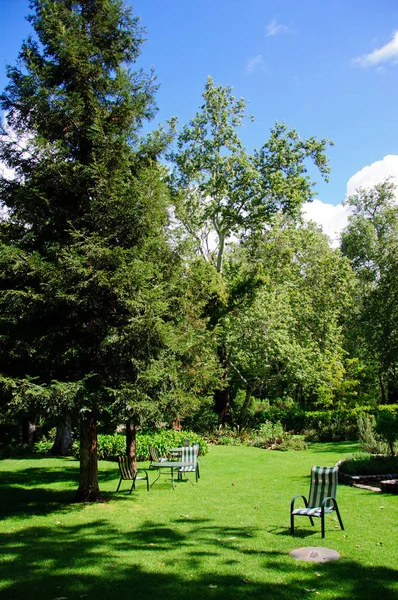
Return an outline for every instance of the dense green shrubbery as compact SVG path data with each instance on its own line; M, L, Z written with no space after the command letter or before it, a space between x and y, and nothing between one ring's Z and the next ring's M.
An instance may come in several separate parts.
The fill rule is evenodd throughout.
M154 445L161 455L165 455L169 448L182 446L184 438L189 438L190 443L198 442L200 445L200 454L204 456L208 451L207 443L198 434L188 431L163 430L155 433L138 434L136 441L136 452L138 461L142 461L149 460L149 448ZM125 434L119 433L111 435L106 435L102 434L98 435L98 459L104 459L112 458L126 453L126 439ZM78 442L74 442L72 452L74 456L78 457L79 453L79 446Z
M293 435L285 430L280 422L273 423L267 420L266 422L261 424L260 428L254 434L254 436L250 443L252 446L264 448L270 448L283 451L292 450L302 450L307 449L307 445L304 440L303 436Z
M372 454L386 454L388 449L387 444L380 439L375 430L376 420L373 415L361 415L358 419L358 439L361 449L365 452Z
M267 408L259 411L255 414L254 422L261 423L269 422L274 423L281 422L285 430L297 433L304 433L307 440L312 441L324 442L331 441L344 441L358 438L358 418L361 416L376 416L378 409L374 407L369 407L341 408L333 410L305 411L292 407L271 406ZM396 410L392 407L383 407L379 410Z
M361 453L348 458L341 462L339 468L342 472L351 475L373 475L396 474L398 473L398 457L386 456L374 456Z
M376 418L375 431L388 445L392 456L394 456L394 445L398 438L398 407L394 406L381 406L378 411Z
M252 446L258 447L267 448L281 444L286 438L286 433L283 428L281 423L278 421L274 423L270 421L266 421L260 425L259 429L254 433L254 436L250 444Z

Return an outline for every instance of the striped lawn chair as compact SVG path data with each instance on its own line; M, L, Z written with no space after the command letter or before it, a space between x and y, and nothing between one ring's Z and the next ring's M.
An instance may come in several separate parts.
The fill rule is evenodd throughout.
M181 481L183 473L194 472L196 477L196 483L200 476L199 472L199 468L197 459L198 453L198 448L193 446L183 446L182 451L181 462L188 463L180 468L178 473L178 477Z
M135 488L135 484L137 480L146 480L147 484L147 491L149 491L149 480L147 471L144 469L138 469L135 471L132 467L131 461L130 457L124 456L118 456L118 461L120 476L119 483L116 492L118 492L122 481L127 480L132 481L132 485L130 491L130 495ZM143 475L139 473L145 473Z
M336 511L341 529L344 530L343 524L338 507L336 499L337 486L338 482L338 467L329 467L313 466L311 472L311 484L308 502L304 496L297 495L292 499L290 508L291 522L291 534L294 535L294 516L307 516L310 520L311 524L314 525L313 517L321 517L322 538L325 538L325 514ZM294 508L295 500L300 497L304 500L305 508Z
M162 462L167 460L167 458L165 457L161 457L156 447L152 446L149 449L150 458L151 462L150 467L152 467L152 463L155 462Z

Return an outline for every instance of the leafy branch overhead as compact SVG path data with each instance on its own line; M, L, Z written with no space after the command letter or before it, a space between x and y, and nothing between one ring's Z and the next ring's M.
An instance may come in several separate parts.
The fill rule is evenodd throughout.
M311 200L313 196L313 184L307 172L306 162L309 158L318 168L322 176L327 179L330 169L325 152L331 141L324 139L318 141L314 136L303 141L296 131L288 128L286 124L276 123L267 142L252 154L248 154L239 136L238 128L243 126L245 120L254 120L246 115L246 103L242 98L238 100L232 95L232 88L216 85L209 76L203 94L204 102L196 116L184 127L178 137L176 147L169 157L175 166L170 180L174 195L177 216L191 235L198 241L199 249L207 259L209 255L201 242L214 235L216 269L221 272L225 245L232 236L239 237L263 229L279 211L294 216L298 215L303 202Z

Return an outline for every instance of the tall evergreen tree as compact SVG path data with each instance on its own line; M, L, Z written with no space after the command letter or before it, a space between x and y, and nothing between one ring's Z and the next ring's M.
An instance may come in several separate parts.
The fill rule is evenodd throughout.
M159 267L168 251L162 232L167 218L167 195L156 158L161 142L158 135L144 148L138 137L142 123L153 115L155 86L152 75L130 70L138 58L143 40L140 22L120 0L32 0L30 20L36 35L23 44L17 66L8 68L9 83L0 99L12 137L2 130L0 157L15 173L15 180L0 180L0 197L7 213L0 225L1 315L0 333L1 395L10 408L36 404L54 414L74 414L80 417L81 469L77 500L94 501L99 498L96 445L97 419L114 404L130 406L136 394L134 382L163 344L162 317L165 311L164 280L168 271Z

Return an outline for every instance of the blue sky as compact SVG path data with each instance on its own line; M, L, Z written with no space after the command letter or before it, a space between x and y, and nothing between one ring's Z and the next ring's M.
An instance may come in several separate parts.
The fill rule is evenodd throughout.
M255 124L248 124L241 133L249 151L264 144L275 120L284 121L304 136L314 135L332 139L335 144L329 152L332 169L330 184L318 180L316 188L319 199L324 203L339 205L346 195L348 181L352 178L350 192L354 183L365 184L389 173L398 175L398 119L397 115L398 67L398 2L393 0L199 0L137 0L132 4L147 31L147 38L139 64L145 68L154 67L160 87L157 97L159 111L156 121L161 123L175 114L183 124L195 113L201 102L201 96L208 74L218 83L232 86L236 96L243 96L249 103L249 110L255 117ZM28 13L29 0L0 0L2 15L0 26L0 89L5 87L5 65L15 61L22 40L31 29L24 16Z

